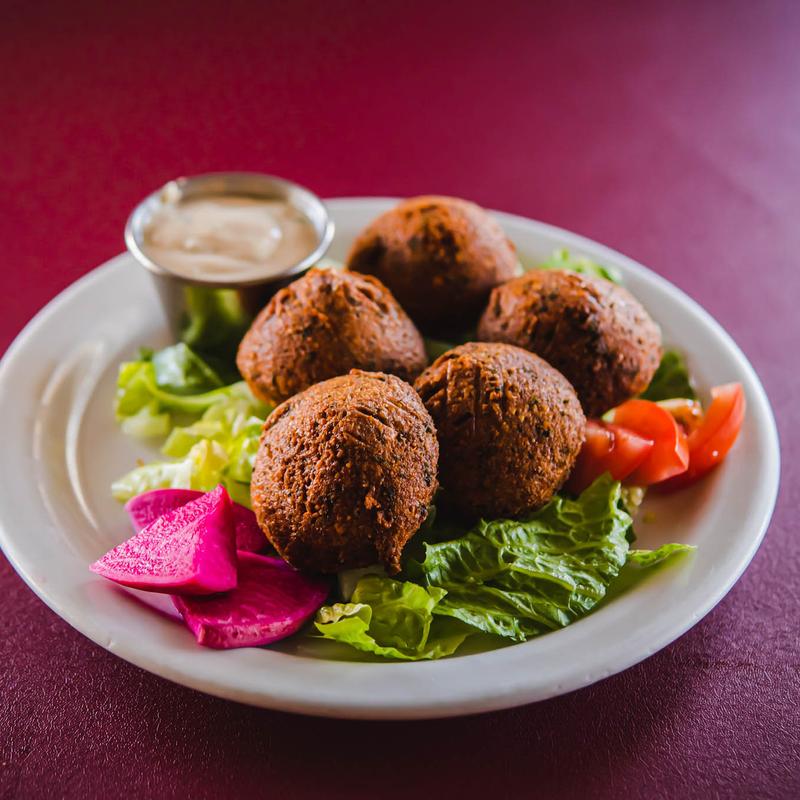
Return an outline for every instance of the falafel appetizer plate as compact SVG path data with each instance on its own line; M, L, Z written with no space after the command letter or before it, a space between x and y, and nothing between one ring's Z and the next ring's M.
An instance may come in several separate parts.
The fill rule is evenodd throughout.
M0 490L0 545L18 572L47 605L85 635L126 660L176 682L229 699L294 712L353 718L423 718L467 714L516 706L584 687L647 658L693 626L721 600L751 560L768 526L778 486L779 448L771 408L756 374L734 342L706 312L663 278L602 245L548 225L447 198L330 200L328 219L298 187L282 184L284 202L234 199L217 205L163 192L144 209L162 227L130 234L130 249L75 283L34 318L7 352L0 368L0 413L5 421ZM223 277L235 266L238 289Z

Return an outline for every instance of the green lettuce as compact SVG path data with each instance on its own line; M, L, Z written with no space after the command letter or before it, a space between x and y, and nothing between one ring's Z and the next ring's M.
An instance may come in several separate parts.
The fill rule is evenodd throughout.
M152 361L157 386L161 389L180 395L198 394L221 388L224 384L216 371L188 346L183 342L153 353L148 360Z
M253 316L245 310L242 304L240 295L236 290L194 286L185 287L185 298L187 311L181 333L181 340L203 356L208 361L213 362L217 369L227 380L234 380L236 375L235 357L239 342L247 330Z
M127 435L140 438L164 437L169 433L171 425L170 413L162 412L158 403L154 401L146 404L134 413L120 418L120 428Z
M611 581L617 576L627 557L632 523L630 515L622 508L620 484L606 475L600 478L575 501L559 495L525 521L504 520L481 521L466 535L454 540L427 544L424 562L409 565L410 574L417 574L428 588L444 588L448 593L435 607L434 614L451 616L482 631L518 641L566 626L592 609L604 596Z
M620 573L611 584L607 593L600 605L604 606L636 587L645 577L663 567L668 567L671 561L678 559L695 551L696 547L691 545L671 543L660 546L654 550L648 550L630 549L625 565Z
M183 459L175 461L157 461L138 467L112 483L111 489L113 495L117 500L124 501L144 492L161 488L182 488L203 491L212 491L220 482L224 482L224 471L229 459L225 450L219 443L204 439L192 447Z
M646 390L640 395L644 400L658 401L679 398L697 399L697 395L692 385L688 369L683 356L675 350L665 350L660 363L654 376Z
M371 566L344 570L336 574L338 593L340 598L346 602L350 602L360 579L367 575L376 575L382 577L387 577L384 566L379 564Z
M654 550L643 550L635 549L629 551L626 566L631 566L641 568L649 568L661 563L675 556L684 554L696 551L696 546L679 543L670 543L661 546Z
M213 405L249 391L243 382L227 386L223 386L216 372L184 344L178 344L155 353L146 350L141 353L138 360L122 363L119 369L115 402L116 417L121 424L131 417L144 415L149 418L160 417L169 426L172 414L200 415ZM131 433L137 433L137 426L129 426Z
M425 336L424 341L427 357L430 362L432 362L445 353L454 348L456 344L447 341L435 339Z
M125 363L120 370L116 409L122 430L132 435L166 437L161 453L173 460L161 460L139 466L111 484L113 496L124 501L142 492L160 488L189 488L206 492L223 482L235 501L249 506L249 485L263 423L271 409L255 398L244 382L208 389L220 381L214 371L183 344L156 353L144 352L139 361ZM189 424L176 425L176 417ZM180 394L192 390L200 392L196 394Z
M432 362L445 353L459 345L477 340L477 332L474 327L453 337L453 341L445 340L441 340L429 337L424 337L424 343L428 360Z
M561 628L592 611L605 598L633 586L640 578L634 574L694 548L688 545L668 544L653 551L629 549L633 538L631 517L623 507L621 486L607 475L600 478L576 500L559 496L526 520L480 521L472 530L442 542L440 534L456 531L449 522L438 520L417 535L426 539L422 546L423 560L406 559L402 581L387 578L379 566L349 572L340 583L344 602L320 609L315 626L321 635L375 655L404 660L436 658L452 654L470 635L479 633L517 642Z
M560 269L605 279L615 283L621 283L621 275L615 268L602 265L588 258L571 256L567 249L560 249L555 251L550 258L539 266L544 269Z
M179 458L185 457L193 446L204 440L215 441L224 447L228 458L227 475L238 482L249 483L253 465L263 424L270 409L254 398L244 383L229 386L230 392L227 398L209 407L198 421L184 427L174 427L161 450L166 455Z
M446 594L445 590L436 587L426 588L411 582L403 582L377 575L369 574L360 578L349 603L339 603L319 609L315 622L316 628L323 637L347 644L359 650L385 657L406 660L433 659L452 654L472 632L470 628L455 621L435 617L433 612Z
M632 517L636 516L645 498L647 491L647 487L639 486L623 486L621 490L621 500L625 509Z

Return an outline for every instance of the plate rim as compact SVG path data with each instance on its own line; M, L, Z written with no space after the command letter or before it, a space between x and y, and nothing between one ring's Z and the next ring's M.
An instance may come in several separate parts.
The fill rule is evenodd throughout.
M488 692L470 701L447 699L435 704L381 705L342 702L325 705L314 699L287 698L263 692L247 692L231 684L210 683L187 669L172 669L147 656L146 652L111 640L73 608L65 608L54 590L49 591L23 569L18 556L24 550L11 536L0 508L0 547L17 573L29 587L50 609L87 638L136 666L185 686L228 699L279 710L328 717L389 719L411 719L436 718L486 712L521 705L579 689L633 666L676 640L709 613L735 585L759 549L772 518L780 484L780 444L773 411L759 376L747 357L719 322L695 300L665 278L614 249L581 235L551 224L519 215L492 210L497 219L535 228L565 242L565 246L606 254L612 261L625 264L625 269L655 283L714 331L732 353L758 394L757 401L765 415L769 440L765 448L769 463L769 476L765 483L768 495L759 501L762 507L757 534L728 576L692 615L675 622L644 652L632 649L615 660L613 666L599 674L587 674L584 679L570 681L546 691L534 691L525 697L500 691ZM34 315L10 344L0 361L0 407L4 401L6 377L28 343L53 315L91 284L129 258L123 251L79 278L60 292ZM333 214L342 207L366 206L378 214L381 206L398 202L394 197L338 197L324 200ZM413 667L413 664L380 664L381 671L394 667Z

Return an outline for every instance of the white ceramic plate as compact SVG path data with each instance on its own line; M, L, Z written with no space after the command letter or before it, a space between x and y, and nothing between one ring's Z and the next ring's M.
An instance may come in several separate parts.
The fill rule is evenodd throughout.
M281 648L220 652L200 648L162 600L122 590L90 573L87 565L129 534L127 519L107 490L111 480L153 453L119 433L111 410L117 364L141 346L168 343L165 323L148 276L127 254L118 256L74 284L37 315L9 349L0 366L0 413L3 446L0 456L0 544L17 571L46 604L82 633L126 660L179 683L220 696L261 706L320 715L368 718L421 718L482 712L540 700L585 686L640 662L685 632L719 602L750 562L764 534L775 502L779 472L778 440L770 406L755 372L732 340L705 311L669 283L620 254L571 233L519 217L497 214L526 263L543 259L559 246L619 268L626 284L662 325L665 340L688 353L691 368L701 388L735 380L743 382L749 406L743 432L724 467L681 496L647 501L656 521L637 526L641 548L674 540L696 544L698 553L654 574L637 587L568 628L528 642L488 652L423 663L363 663L318 659L314 647L291 639ZM341 260L356 232L394 201L381 199L341 199L329 203L338 230L330 255ZM154 603L167 613L157 614L147 605Z

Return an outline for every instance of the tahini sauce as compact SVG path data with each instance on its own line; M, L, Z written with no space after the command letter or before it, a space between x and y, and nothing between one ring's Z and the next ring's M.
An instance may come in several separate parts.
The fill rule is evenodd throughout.
M221 195L193 197L167 204L154 213L144 229L144 250L153 261L173 273L189 279L225 283L243 282L276 276L309 255L317 247L318 239L314 226L300 211L283 201L241 196Z

